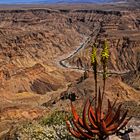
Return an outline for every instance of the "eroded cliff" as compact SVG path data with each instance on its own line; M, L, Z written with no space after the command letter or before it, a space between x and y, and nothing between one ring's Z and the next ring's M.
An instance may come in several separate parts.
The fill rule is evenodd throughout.
M82 76L84 72L79 69L87 69L91 70L90 59L92 46L95 41L97 42L98 54L101 50L102 42L105 38L108 40L110 47L110 55L108 67L111 74L117 74L108 80L107 93L106 92L108 98L113 99L118 96L121 101L135 100L137 96L137 102L140 98L139 91L139 84L140 80L139 76L140 66L139 56L140 52L140 12L138 8L127 8L118 10L118 8L109 10L100 6L98 10L95 6L83 7L65 7L49 6L46 8L29 8L12 10L0 10L0 94L1 123L3 120L27 118L25 119L37 118L50 109L57 108L70 107L66 99L70 99L71 92L74 100L80 99L82 101L88 96L93 95L94 91L92 74L89 74L86 78ZM99 71L101 70L101 66L99 64ZM85 89L89 94L85 94ZM126 85L123 81L127 83Z

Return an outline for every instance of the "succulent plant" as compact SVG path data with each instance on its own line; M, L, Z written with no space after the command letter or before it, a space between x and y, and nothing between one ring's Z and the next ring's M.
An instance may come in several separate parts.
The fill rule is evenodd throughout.
M70 133L75 137L82 140L83 139L95 139L96 136L98 136L99 140L105 140L108 136L116 133L121 129L125 127L128 122L131 118L130 116L127 120L126 118L128 111L128 110L121 115L121 108L122 104L121 104L116 108L116 101L111 105L111 103L109 99L108 102L108 108L106 113L102 111L102 101L100 89L99 88L98 103L97 108L94 108L92 105L92 101L91 101L88 99L85 104L83 111L82 118L78 115L74 106L72 102L71 105L71 106L73 117L74 118L70 121L66 121L67 126ZM94 97L93 100L95 99ZM114 110L116 109L116 111Z
M105 85L106 75L105 77L106 71L107 63L109 55L108 46L106 41L105 41L103 46L103 50L101 54L101 60L103 67L103 84L104 82L102 93L99 87L98 93L97 90L97 65L96 52L96 48L93 48L92 56L91 56L95 83L95 96L92 100L88 99L87 100L84 106L82 114L82 117L80 117L76 111L75 107L71 101L71 108L73 116L72 120L66 120L66 124L69 131L73 136L81 140L91 139L95 139L96 138L100 140L104 140L110 135L117 133L117 132L125 127L131 118L132 117L126 118L129 110L126 110L123 114L121 111L122 104L118 105L118 107L116 107L117 105L117 100L113 101L115 102L111 104L110 100L108 98L108 104L107 111L103 110L102 106L103 102L103 98L105 91ZM93 106L93 101L95 101L95 103Z

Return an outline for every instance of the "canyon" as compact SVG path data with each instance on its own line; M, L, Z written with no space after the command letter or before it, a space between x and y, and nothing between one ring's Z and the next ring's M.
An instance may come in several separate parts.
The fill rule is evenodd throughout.
M94 96L94 83L90 58L93 44L96 42L98 50L98 55L101 52L103 40L107 39L110 48L110 55L108 65L108 73L106 93L106 98L108 98L112 101L118 97L119 102L123 102L124 108L128 108L131 115L137 118L140 118L140 46L140 10L138 6L130 5L105 5L80 4L76 5L27 5L17 7L15 6L0 8L0 137L8 131L7 128L12 126L12 124L21 121L37 119L47 113L56 109L69 111L69 100L72 100L80 107L83 102L87 97ZM102 79L99 75L99 83L102 88ZM101 65L99 63L99 73L103 72L102 71ZM85 75L88 70L88 73L85 77Z

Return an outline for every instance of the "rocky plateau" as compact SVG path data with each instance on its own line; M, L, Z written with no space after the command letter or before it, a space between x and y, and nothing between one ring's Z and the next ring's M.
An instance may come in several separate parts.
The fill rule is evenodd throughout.
M37 119L47 113L56 109L68 111L69 109L69 100L74 101L79 108L83 102L87 97L94 96L94 83L90 59L93 42L97 44L98 53L100 53L103 39L107 39L110 47L110 54L108 66L108 73L107 86L105 96L112 101L118 97L118 102L123 102L124 106L124 109L129 109L131 115L138 119L140 118L140 9L138 5L107 5L78 4L80 5L42 5L14 6L0 7L0 136L2 136L8 131L7 128L12 126L13 123L19 122L27 120ZM99 81L101 88L102 86L101 77L99 76ZM101 67L99 63L99 72L101 72Z

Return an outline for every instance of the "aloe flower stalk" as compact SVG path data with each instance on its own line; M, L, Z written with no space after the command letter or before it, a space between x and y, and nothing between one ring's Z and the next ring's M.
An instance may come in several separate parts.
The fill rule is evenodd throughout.
M91 62L93 71L94 73L95 87L95 106L96 106L97 92L97 63L98 65L97 60L97 49L95 43L92 48Z
M106 85L105 81L106 83L107 72L106 67L107 69L107 64L109 56L109 47L107 41L105 40L103 45L103 49L101 53L101 61L103 68L103 93L102 98L103 98L105 91L105 83Z

